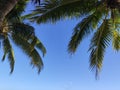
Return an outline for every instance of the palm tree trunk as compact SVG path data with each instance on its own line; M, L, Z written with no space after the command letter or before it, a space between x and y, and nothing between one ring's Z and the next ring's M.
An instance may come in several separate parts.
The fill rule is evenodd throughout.
M6 15L12 10L19 0L0 0L0 28L1 26L3 21ZM1 27L0 29L1 31Z

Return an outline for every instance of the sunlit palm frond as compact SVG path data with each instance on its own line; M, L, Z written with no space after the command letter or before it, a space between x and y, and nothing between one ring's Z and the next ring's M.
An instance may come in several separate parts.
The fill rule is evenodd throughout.
M82 22L78 23L76 27L75 26L74 31L73 36L72 36L68 46L68 50L70 53L74 53L76 50L78 46L84 37L88 35L88 33L89 35L92 30L93 30L92 27L91 22L94 17L91 15L92 16L88 16L88 17L83 19Z
M91 51L90 58L90 67L94 69L95 67L96 71L96 76L97 76L102 66L103 56L104 58L104 53L106 48L109 44L111 39L112 33L111 28L110 30L110 25L109 20L104 20L100 27L98 29L95 33L91 41L90 48L89 50Z
M119 31L115 30L113 32L113 40L112 44L114 49L118 51L120 48L120 35Z
M102 7L98 8L99 9L95 10L95 12L88 16L85 16L87 17L82 20L80 21L82 22L78 23L74 29L74 31L68 46L68 50L70 53L74 53L76 50L81 41L87 36L95 29L96 29L100 21L105 14L103 11L101 14L101 10L104 10L104 7L100 8Z
M111 19L112 17L111 21L112 25L111 29L113 29L112 34L112 41L113 49L118 50L116 51L120 50L120 28L119 30L120 26L120 18L119 14L120 14L119 10L115 9L116 10L112 10L111 15Z
M36 47L42 51L43 55L43 57L46 53L46 49L39 39L37 39Z

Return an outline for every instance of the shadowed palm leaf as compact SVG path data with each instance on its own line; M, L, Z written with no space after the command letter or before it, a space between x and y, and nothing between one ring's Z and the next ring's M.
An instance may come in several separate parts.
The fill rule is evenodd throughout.
M15 63L14 58L14 52L11 45L9 40L8 37L4 37L3 41L3 45L4 53L2 60L3 62L5 59L6 55L8 55L9 63L10 61L11 72L9 73L12 73L14 68L14 61Z

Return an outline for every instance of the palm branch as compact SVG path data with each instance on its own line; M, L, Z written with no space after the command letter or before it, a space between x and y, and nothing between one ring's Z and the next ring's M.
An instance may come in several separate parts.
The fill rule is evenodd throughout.
M14 69L14 65L15 61L14 56L14 52L9 40L8 37L4 37L4 39L2 43L3 43L4 54L2 60L3 62L5 59L6 55L8 55L9 63L10 61L10 66L11 70L10 73L12 73Z
M91 5L86 5L85 2L86 0L85 1L81 0L72 0L74 1L66 0L47 0L43 2L43 4L42 2L40 6L37 6L35 10L34 9L32 13L25 16L23 17L28 18L31 20L29 21L34 21L38 23L53 22L54 22L58 20L63 19L67 17L71 18L76 16L77 17L81 16L82 15L88 14L89 12L89 11L93 5L91 4L94 4L90 2L94 2L95 6L98 4L94 1L96 0L93 0L89 1L89 4ZM85 8L85 7L89 6L89 8ZM83 7L84 6L84 9Z

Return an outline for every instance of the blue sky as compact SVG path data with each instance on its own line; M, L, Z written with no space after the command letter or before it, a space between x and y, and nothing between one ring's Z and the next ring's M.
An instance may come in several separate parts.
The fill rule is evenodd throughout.
M39 25L33 24L36 30L36 34L43 43L47 49L47 53L45 57L43 58L44 66L43 70L41 71L40 75L37 74L37 70L36 69L31 67L30 64L30 60L19 48L14 45L15 55L16 61L15 65L15 69L12 75L9 74L10 68L9 69L9 64L7 60L7 58L5 62L0 62L0 90L120 90L120 85L119 87L120 81L120 59L120 53L112 50L112 46L108 48L105 54L102 71L101 71L99 80L95 80L95 72L91 72L89 68L89 52L87 52L89 45L89 43L91 36L86 38L81 44L76 53L73 55L68 54L67 50L67 46L69 41L72 34L73 28L77 23L80 20L63 20L65 21L60 21L55 24L43 24ZM0 57L2 57L2 53L1 51L0 53ZM2 47L1 50L2 51Z

